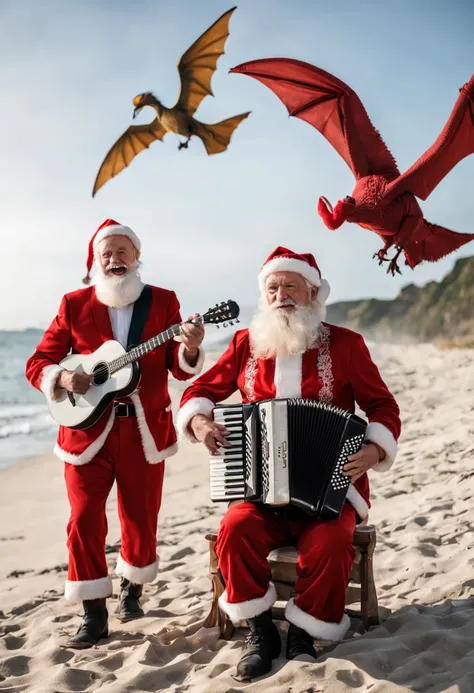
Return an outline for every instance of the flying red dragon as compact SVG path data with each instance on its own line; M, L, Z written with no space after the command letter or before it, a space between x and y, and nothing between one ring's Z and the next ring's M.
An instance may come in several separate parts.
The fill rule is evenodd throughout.
M316 128L330 143L349 166L356 179L356 184L352 194L337 202L334 209L325 197L319 197L318 212L328 229L335 230L347 220L380 235L385 245L376 255L380 264L388 262L387 274L401 273L397 261L403 251L406 265L413 269L423 261L435 262L474 239L474 234L458 233L427 221L415 197L425 200L447 174L465 157L474 152L474 75L462 88L446 125L434 144L405 173L400 174L395 160L371 122L362 103L354 91L337 78L317 67L295 59L277 58L250 61L232 68L230 72L246 74L260 81L275 93L287 108L290 115L300 118ZM393 259L387 258L387 252L393 245L397 251Z

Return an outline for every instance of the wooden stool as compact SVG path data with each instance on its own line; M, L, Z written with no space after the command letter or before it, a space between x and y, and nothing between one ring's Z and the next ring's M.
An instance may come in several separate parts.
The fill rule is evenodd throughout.
M356 527L353 544L356 549L356 554L346 593L346 605L360 603L360 617L365 630L379 623L377 594L373 574L373 565L372 560L376 542L376 528L371 525ZM295 547L285 547L272 552L269 557L273 581L278 595L278 601L285 602L294 595L294 587L297 577L296 569L297 553ZM219 626L221 637L227 640L231 638L234 632L235 628L230 619L219 607L218 600L224 589L218 571L219 564L215 549L217 534L209 533L205 536L209 543L210 561L210 576L212 581L213 597L211 609L204 623L207 628ZM274 605L273 609L274 617L280 619L284 619L284 606Z

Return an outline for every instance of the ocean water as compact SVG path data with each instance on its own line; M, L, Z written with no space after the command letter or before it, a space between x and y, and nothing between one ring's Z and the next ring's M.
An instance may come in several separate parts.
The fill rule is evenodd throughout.
M42 335L42 331L33 329L20 332L0 332L0 469L10 464L20 458L48 451L53 445L57 428L56 424L49 414L44 395L29 384L24 373L27 358L32 354Z

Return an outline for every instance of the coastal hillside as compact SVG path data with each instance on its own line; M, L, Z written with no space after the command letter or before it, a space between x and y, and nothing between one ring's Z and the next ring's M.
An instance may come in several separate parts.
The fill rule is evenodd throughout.
M332 323L345 326L361 332L367 337L380 340L387 339L398 342L413 341L439 341L461 346L474 346L474 257L459 259L450 273L440 282L432 281L422 287L408 285L402 289L395 300L367 299L334 303L328 306L327 320Z

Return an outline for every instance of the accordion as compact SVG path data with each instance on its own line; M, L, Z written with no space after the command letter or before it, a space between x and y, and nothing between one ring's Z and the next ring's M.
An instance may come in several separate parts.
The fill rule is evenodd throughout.
M351 480L342 472L348 457L360 450L365 436L366 422L354 414L321 402L299 399L274 399L255 403L231 405L217 405L213 411L215 421L224 425L228 430L230 447L219 447L217 454L210 458L210 497L213 502L245 500L277 507L292 506L325 520L339 518Z

